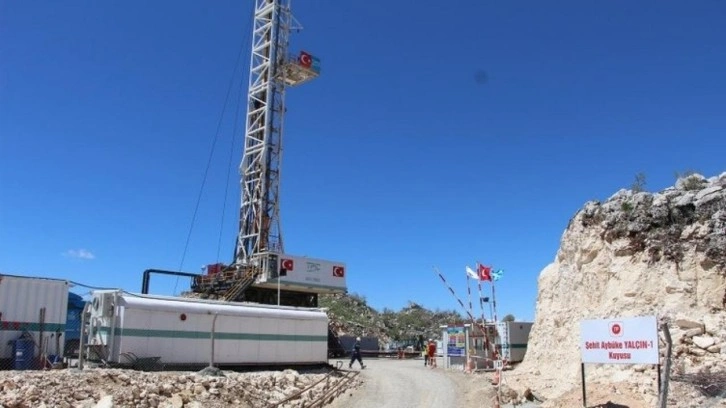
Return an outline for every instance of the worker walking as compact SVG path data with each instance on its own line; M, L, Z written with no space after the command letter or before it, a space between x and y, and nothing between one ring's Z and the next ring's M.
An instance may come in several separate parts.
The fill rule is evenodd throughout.
M360 349L361 345L360 346L361 338L357 337L353 347L351 359L349 365L349 369L353 367L352 366L355 360L359 360L358 361L361 367L361 369L362 369L366 368L362 361Z
M432 340L434 339L429 339L428 347L427 352L428 350L428 360L430 368L435 368L437 367L436 356L436 343Z

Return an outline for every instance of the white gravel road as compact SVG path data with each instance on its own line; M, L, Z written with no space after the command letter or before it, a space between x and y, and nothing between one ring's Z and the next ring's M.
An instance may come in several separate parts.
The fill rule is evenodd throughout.
M338 397L328 408L392 408L461 407L457 400L457 384L441 367L430 369L424 366L422 359L407 360L389 359L365 359L366 368L360 371L364 384L359 388ZM352 369L361 370L357 361ZM348 367L348 362L344 360L344 369Z
M489 377L484 374L466 374L459 370L444 370L442 359L438 358L439 367L434 369L424 367L422 359L405 360L391 359L365 359L366 369L361 370L356 361L353 369L361 372L362 385L358 388L350 390L336 398L327 408L492 408L497 391L491 384ZM516 408L537 408L539 404L526 402ZM347 369L349 361L343 361L343 368ZM501 408L513 408L508 404L502 404ZM331 360L331 364L335 364L337 360Z

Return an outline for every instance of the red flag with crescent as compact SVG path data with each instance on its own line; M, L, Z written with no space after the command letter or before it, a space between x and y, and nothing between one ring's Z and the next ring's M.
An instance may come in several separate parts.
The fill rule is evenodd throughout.
M310 68L312 65L313 60L312 56L308 53L303 51L301 51L299 57L299 61L300 65L306 68Z
M480 263L479 268L479 279L483 281L491 281L491 267L482 265Z

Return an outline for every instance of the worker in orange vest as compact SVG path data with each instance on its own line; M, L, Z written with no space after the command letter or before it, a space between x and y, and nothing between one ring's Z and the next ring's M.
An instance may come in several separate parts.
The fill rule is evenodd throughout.
M429 339L428 350L428 358L430 367L433 368L437 367L436 356L436 343L431 339Z

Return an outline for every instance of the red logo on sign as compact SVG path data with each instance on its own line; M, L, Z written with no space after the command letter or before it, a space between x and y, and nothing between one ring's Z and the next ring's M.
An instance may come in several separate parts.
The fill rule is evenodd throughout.
M623 331L621 323L617 322L612 322L614 323L610 323L610 331L612 336L621 336Z
M340 266L334 266L333 269L333 276L336 277L344 277L345 271L344 272L344 267Z
M283 269L290 271L294 269L294 264L292 259L283 259L281 263L282 270Z

